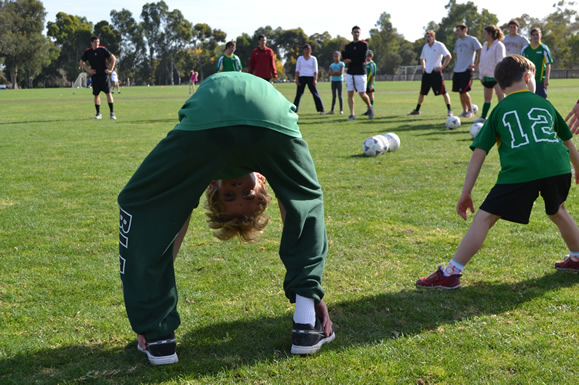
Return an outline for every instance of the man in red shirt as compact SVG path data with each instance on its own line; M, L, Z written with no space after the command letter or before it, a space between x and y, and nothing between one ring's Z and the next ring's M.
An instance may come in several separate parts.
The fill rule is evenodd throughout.
M257 76L269 81L273 78L277 78L278 77L275 64L275 55L272 49L267 47L266 46L267 39L265 35L261 34L258 38L258 47L253 50L251 54L249 68L249 73Z

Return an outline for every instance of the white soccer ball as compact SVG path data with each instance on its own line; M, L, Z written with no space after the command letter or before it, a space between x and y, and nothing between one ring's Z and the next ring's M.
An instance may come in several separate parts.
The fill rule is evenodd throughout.
M384 134L384 136L387 140L389 144L389 148L388 151L390 152L394 152L398 149L400 148L400 139L397 134L393 133L388 133Z
M452 130L458 128L461 124L461 122L459 118L455 116L450 116L446 121L446 126L447 128Z
M475 123L471 126L470 130L470 134L472 139L476 139L475 138L481 129L483 125L483 123Z
M376 135L372 137L375 138L381 142L384 148L384 152L388 152L390 149L390 144L388 140L385 136L381 135Z
M384 153L385 149L384 143L388 141L380 139L376 136L374 136L366 139L363 144L363 151L365 155L371 157L375 157Z
M472 110L475 114L477 113L479 109L477 105L475 104L471 104L472 108Z

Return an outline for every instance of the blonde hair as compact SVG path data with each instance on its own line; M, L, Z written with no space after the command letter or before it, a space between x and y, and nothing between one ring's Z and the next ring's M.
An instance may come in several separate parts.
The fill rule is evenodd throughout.
M210 186L206 191L206 202L205 206L208 226L212 229L216 230L213 235L219 239L225 241L237 236L240 241L244 241L252 243L258 240L258 236L262 233L269 222L270 218L265 212L272 198L267 191L265 180L257 190L255 200L256 198L258 203L256 211L252 215L234 216L223 213L223 207L220 200L219 188Z

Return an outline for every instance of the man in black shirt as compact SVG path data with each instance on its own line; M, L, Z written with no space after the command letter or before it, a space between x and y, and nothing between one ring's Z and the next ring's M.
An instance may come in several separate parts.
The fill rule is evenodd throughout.
M359 39L360 35L360 27L354 26L352 30L353 41L343 47L342 57L344 62L347 66L346 79L346 88L348 92L348 101L350 112L349 121L356 120L354 108L354 94L356 90L362 99L366 104L368 108L367 115L371 120L374 116L374 111L369 98L366 92L366 69L365 64L368 48L368 42Z
M85 51L80 60L80 65L87 73L91 74L93 95L96 111L95 119L103 119L100 110L100 92L103 91L106 95L110 110L110 119L116 119L113 107L113 97L111 93L110 86L109 74L114 70L116 62L116 57L105 47L100 45L100 39L94 35L91 39L91 47ZM87 62L90 63L90 70L87 66Z

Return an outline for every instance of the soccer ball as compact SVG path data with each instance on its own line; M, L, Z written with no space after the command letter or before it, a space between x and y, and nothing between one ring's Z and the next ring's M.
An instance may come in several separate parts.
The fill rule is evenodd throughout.
M384 148L384 152L388 152L390 149L390 144L388 140L385 136L381 135L374 135L376 136L372 136L381 142Z
M475 104L471 104L472 108L472 110L475 114L477 113L479 109L477 105Z
M387 144L387 140L379 138L377 134L376 136L370 137L365 140L363 144L363 151L365 155L371 157L375 157L384 153L388 149L384 147L386 142Z
M394 152L398 149L400 148L400 138L394 133L388 133L384 134L384 136L387 140L389 144L388 151L390 152Z
M446 126L447 128L452 130L458 128L461 124L461 122L459 118L455 116L450 116L446 121Z
M470 134L473 140L476 137L483 125L483 123L475 123L471 126L470 130Z

